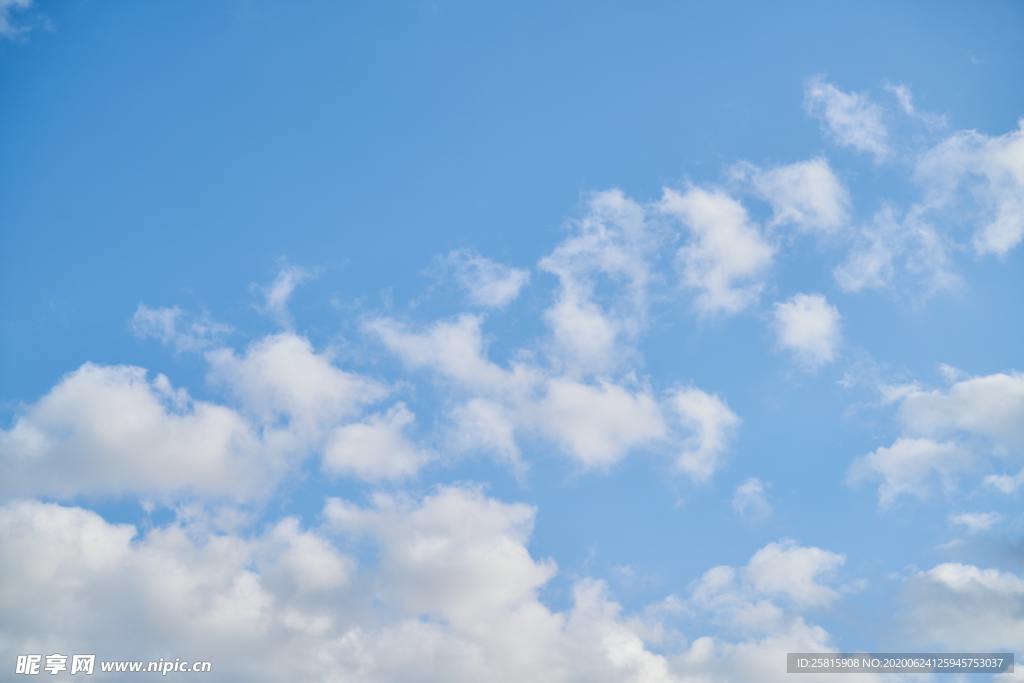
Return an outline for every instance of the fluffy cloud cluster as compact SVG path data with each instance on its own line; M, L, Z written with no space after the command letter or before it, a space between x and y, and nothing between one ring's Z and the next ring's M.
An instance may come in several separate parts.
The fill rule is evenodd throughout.
M245 497L266 491L284 465L282 453L271 447L259 432L239 413L227 407L192 399L184 390L175 389L163 374L150 379L142 367L85 365L61 380L49 393L26 409L9 430L0 430L0 458L6 474L1 490L5 496L63 496L138 493L144 495L191 493Z
M949 264L958 240L942 216L966 217L976 253L1005 255L1024 238L1024 128L997 137L962 130L911 154L922 200L908 207L884 205L868 223L856 224L851 196L824 156L776 166L736 165L731 186L684 184L645 204L615 189L589 196L583 214L536 266L553 287L539 336L495 361L485 331L488 320L514 302L532 275L469 251L452 252L442 262L476 311L416 325L378 313L364 317L362 331L418 377L427 377L439 419L418 420L414 393L339 366L336 358L294 330L288 302L311 271L287 265L269 286L254 288L278 330L237 349L224 346L231 328L179 309L138 306L131 324L136 334L200 356L214 399L202 400L143 368L85 363L0 428L0 571L0 648L7 657L26 651L94 651L106 657L215 659L218 680L457 681L688 681L783 680L785 672L765 665L785 651L829 651L834 643L806 614L838 602L844 555L786 540L763 546L743 566L714 566L682 592L636 613L625 613L600 580L577 578L568 607L556 611L540 598L558 568L528 551L535 509L493 499L470 485L443 486L429 495L371 493L363 504L332 497L314 529L289 516L256 525L232 504L262 499L313 455L323 474L377 484L411 478L443 452L492 454L522 472L528 443L561 454L584 469L607 471L634 453L658 453L692 482L707 482L720 470L742 421L722 396L672 378L657 386L643 374L642 341L654 302L686 293L701 316L735 315L761 307L779 251L802 235L848 248L833 277L846 293L889 285L908 272L938 290L956 281ZM989 487L1010 494L1024 486L1024 469L1005 471L1024 451L1024 375L1002 373L978 377L952 376L943 390L908 386L893 394L899 428L894 440L852 463L850 480L876 482L881 505L956 488L964 478L981 474ZM953 646L1021 647L1022 579L1012 573L948 563L911 576L905 587L921 640ZM804 105L836 143L887 161L899 155L880 104L817 78L808 83ZM768 309L778 345L810 371L835 361L842 338L840 313L822 294L797 294ZM110 523L86 509L25 500L30 496L79 501L121 495L176 505L177 521L145 531ZM731 505L750 520L773 514L764 482L752 477L736 487ZM952 514L950 524L981 534L1003 520L996 512ZM935 128L938 122L914 108L909 89L892 87L903 114ZM763 202L764 217L741 202L742 194ZM0 34L11 6L0 3ZM203 505L227 505L215 515Z
M479 306L487 308L502 308L508 305L517 297L524 286L528 283L530 276L528 271L507 266L468 250L452 251L442 262L451 271L457 282L465 291L470 301Z
M659 244L658 235L652 227L645 208L617 189L594 194L589 200L586 215L570 224L570 234L548 255L539 261L540 268L556 276L558 287L553 303L544 313L556 350L556 361L569 373L605 372L612 370L639 333L645 319L648 293L652 278L651 258ZM596 289L605 283L615 294L600 301Z
M972 244L977 253L1003 255L1018 245L1024 237L1024 119L1016 130L997 136L988 136L976 131L958 131L929 150L917 161L914 178L927 190L927 206L930 210L946 212L960 207L974 224Z
M488 359L479 317L466 316L415 329L384 317L367 322L367 330L411 368L427 370L450 387L457 406L451 411L451 444L463 449L492 451L512 462L519 462L519 438L534 436L548 439L584 467L605 469L640 447L672 451L679 468L699 481L708 478L719 465L739 419L720 398L695 388L674 389L659 397L643 384L614 382L607 379L586 380L558 374L537 365L516 361L506 368Z
M851 468L850 476L853 481L879 480L879 502L887 505L901 496L927 497L936 489L952 490L964 475L998 463L1019 460L1024 439L1024 375L1016 373L999 373L955 381L946 390L925 390L915 386L906 387L900 394L898 412L901 434L892 445L880 448L856 461ZM1004 474L989 474L988 482L1012 492L1014 478Z
M361 408L384 397L388 391L379 382L337 368L328 354L316 352L308 340L289 331L256 340L240 356L230 349L220 348L206 353L211 384L224 389L244 411L262 423L273 424L281 420L303 433L316 433L358 413Z
M734 313L756 303L763 286L761 277L772 262L775 250L749 218L746 210L738 201L719 191L691 188L682 193L666 189L661 202L662 211L680 221L690 233L690 239L677 253L677 263L685 285L698 291L696 303L699 310L710 313Z
M817 294L797 294L787 301L776 303L774 309L774 321L778 343L782 348L794 353L800 363L810 369L815 369L834 360L841 337L840 324L840 316L836 308L828 303L824 296Z
M920 205L903 210L885 203L872 218L856 230L844 260L833 269L835 281L844 291L852 293L892 286L900 276L911 277L916 288L932 293L951 289L961 282L953 270L950 254L954 247L953 242L926 219L926 213Z
M774 668L765 664L776 659L782 662L785 652L829 652L835 649L830 637L822 627L806 622L802 610L824 607L839 598L839 589L830 583L846 560L843 556L818 548L801 546L790 540L766 545L757 551L744 567L715 566L692 584L690 594L683 603L684 610L712 623L719 634L693 638L685 652L672 660L682 673L680 680L687 681L788 680L784 664ZM815 680L831 680L830 676L824 676Z
M751 164L740 164L733 172L738 178L749 183L755 193L768 202L772 210L771 226L791 225L801 232L810 234L833 235L848 223L851 203L848 191L835 174L826 159L821 157L768 169L761 169Z
M947 563L911 575L904 586L904 597L909 608L905 625L913 641L925 646L978 651L1021 651L1024 647L1024 579L1011 572L980 568L971 564Z
M890 154L888 129L885 124L883 109L864 94L845 92L817 75L808 81L805 93L805 109L821 121L824 128L837 144L870 154L877 160L885 160Z
M913 169L911 178L920 190L920 198L902 207L883 202L874 218L852 232L848 255L835 269L836 282L850 292L891 285L899 274L907 273L930 292L951 288L960 281L950 265L968 226L970 245L977 254L1004 256L1024 239L1024 121L1016 129L1000 135L988 135L971 129L945 133L945 118L917 110L906 85L886 86L898 102L898 111L888 110L865 93L846 92L819 76L808 80L805 91L805 110L820 121L834 143L873 155L876 162L900 159ZM830 216L840 217L846 204L821 159L816 169L808 162L765 174L750 166L739 174L752 178L755 190L771 200L776 222L788 219L799 227L809 214L816 225L828 225ZM893 146L889 120L897 113L916 126L925 142L900 150Z
M24 406L9 429L0 429L0 460L8 474L1 489L4 496L42 495L69 498L79 495L214 496L242 499L264 496L310 453L323 453L325 471L373 481L412 475L427 461L427 455L403 440L402 433L414 416L400 403L377 415L366 410L386 397L390 390L379 382L338 368L327 353L317 352L307 340L289 331L258 339L240 354L228 348L215 348L205 353L209 383L224 393L225 404L193 399L186 390L174 387L166 376L135 367L86 364L65 377L37 402Z
M303 528L294 518L281 519L254 535L210 534L182 521L141 533L132 526L111 524L85 509L19 500L0 506L0 565L7 580L0 592L0 650L7 661L19 652L95 652L102 659L175 657L212 660L218 681L276 681L295 676L322 681L574 681L643 682L728 681L759 668L762 680L783 680L783 668L766 666L764 656L789 650L827 650L831 643L823 628L807 624L797 610L834 600L834 590L821 582L843 562L839 555L786 542L765 546L743 568L715 567L694 584L691 594L637 614L625 614L601 581L585 578L575 581L570 607L556 612L540 601L539 591L557 571L553 561L533 559L527 548L535 511L530 506L500 502L471 487L445 487L423 498L395 494L374 496L367 506L331 498L316 529ZM684 639L674 653L658 653L653 646L668 617L686 613L720 635ZM373 550L364 563L340 547L366 542Z

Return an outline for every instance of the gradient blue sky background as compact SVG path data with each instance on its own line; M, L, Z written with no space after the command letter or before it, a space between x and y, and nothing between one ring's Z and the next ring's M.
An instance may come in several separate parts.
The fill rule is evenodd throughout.
M332 354L336 366L388 383L417 418L409 437L440 456L409 477L373 482L323 475L315 446L264 497L242 503L254 516L234 533L247 539L292 514L312 530L330 495L365 505L380 490L421 497L455 482L476 482L495 500L527 503L537 511L528 551L559 566L538 593L550 610L571 610L573 585L582 577L600 578L628 614L671 595L686 596L709 567L744 565L761 547L787 539L846 558L830 577L838 599L807 606L802 618L824 627L839 649L1024 649L1024 580L1020 486L1008 493L984 482L986 476L1015 475L1024 460L1023 322L1024 248L984 253L971 240L1004 200L1012 213L1024 207L1024 154L1017 120L1024 115L1024 7L1020 2L661 3L253 2L38 2L27 9L0 2L10 24L0 46L0 311L0 398L6 435L0 458L19 458L14 426L66 375L86 363L142 366L202 400L233 406L229 392L208 379L207 356L141 337L131 323L139 306L174 307L232 328L218 343L241 355L248 344L286 328ZM594 193L617 187L653 215L664 189L720 188L745 207L751 222L777 249L754 302L733 313L701 313L673 258L690 234L682 224L650 255L658 281L627 365L577 379L651 388L652 395L691 385L721 398L740 420L712 477L702 482L678 473L662 449L640 444L607 469L587 467L549 439L529 433L519 441L525 474L484 453L445 453L458 387L406 364L367 330L367 321L386 318L419 330L473 310L443 257L459 249L529 272L529 281L511 304L482 314L488 357L504 366L525 348L540 358L551 345L545 317L559 282L537 264L573 232ZM943 269L953 283L940 289L899 259L885 285L849 292L832 276L885 205L906 216L935 188L914 174L925 154L963 131L976 131L972 148L1005 144L1004 167L988 176L973 151L949 162L957 196L925 216L944 246ZM956 442L973 454L945 487L931 484L880 505L878 479L849 484L852 463L919 430L900 422L900 400L882 398L894 386L948 399L961 381L999 376L1007 385L968 406L950 402L953 413L1008 411L998 426L954 425L935 442ZM821 238L772 221L772 204L735 177L740 161L767 169L822 158L850 197L841 227ZM3 494L81 507L141 528L180 524L183 503L220 504L191 489L53 492L16 480ZM839 314L841 332L828 361L808 367L779 343L775 306L801 293L820 293ZM878 108L888 131L886 159L844 144L807 102L815 78ZM981 578L966 604L980 614L939 617L921 611L911 583L942 564L998 572L1005 595ZM900 624L900 613L983 624L990 604L1011 605L988 646ZM288 267L309 273L289 299L287 324L261 310L263 289ZM686 648L701 634L728 631L717 616L669 618ZM764 514L740 514L734 503L737 487L752 477L765 486ZM339 544L370 572L376 561L372 549ZM979 527L953 521L962 513L995 513ZM901 111L894 85L913 93L914 114ZM612 280L595 289L598 306L615 294ZM7 644L29 635L7 624ZM650 648L670 658L671 641Z

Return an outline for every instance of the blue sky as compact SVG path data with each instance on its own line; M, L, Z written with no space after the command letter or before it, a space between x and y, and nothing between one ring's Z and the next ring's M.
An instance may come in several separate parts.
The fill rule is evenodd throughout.
M1024 559L1020 508L1024 487L1024 386L1020 297L1024 290L1024 8L1018 3L564 3L560 4L0 2L0 173L0 295L5 314L0 346L3 563L19 594L0 597L3 658L36 650L95 652L103 658L188 657L211 659L225 680L275 679L300 669L314 680L476 680L482 670L507 680L772 680L783 677L786 650L1024 651ZM96 617L114 582L130 586L139 608ZM79 607L46 613L28 600L54 589ZM162 627L160 587L190 608Z

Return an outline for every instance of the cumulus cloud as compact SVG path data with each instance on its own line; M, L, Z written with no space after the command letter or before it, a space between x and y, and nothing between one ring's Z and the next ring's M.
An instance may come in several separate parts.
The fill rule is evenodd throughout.
M574 580L568 606L555 611L539 595L558 570L553 561L535 559L527 549L536 511L528 505L498 501L471 486L447 486L423 497L376 493L365 506L330 498L323 511L323 527L308 528L288 516L253 534L207 533L181 520L142 532L130 525L112 524L84 509L30 501L12 501L0 507L0 565L7 580L0 589L0 653L6 660L21 652L95 651L102 658L158 658L172 652L183 659L212 659L219 681L276 681L295 676L322 681L424 681L663 682L735 680L736 671L763 667L765 653L832 648L825 629L807 624L797 610L832 599L826 580L841 562L840 556L788 542L766 546L743 568L716 567L695 583L686 599L671 598L633 615L614 602L604 582L587 577ZM700 618L705 634L679 646L671 638L656 650L644 635L667 632L664 620L687 612ZM360 563L338 546L356 542L368 545L372 558ZM794 571L799 579L789 587L773 578L782 571Z
M470 250L460 250L449 253L442 261L451 271L457 282L465 291L470 300L476 305L487 308L503 308L513 301L528 282L530 275L527 270L507 266L484 257Z
M472 622L484 615L510 611L536 599L536 591L556 573L554 562L534 560L524 547L532 531L535 509L525 504L508 504L489 498L476 488L447 487L421 501L381 494L375 495L371 508L359 507L338 499L329 499L324 512L328 525L333 529L357 535L368 534L379 544L381 571L377 578L381 583L377 588L381 595L411 613L429 613L458 622Z
M758 478L752 477L745 480L736 487L732 499L732 508L743 518L756 520L770 517L773 512L773 508L767 497L767 486Z
M223 388L245 411L264 423L273 423L283 420L297 430L311 435L356 414L361 408L382 398L389 392L385 386L374 380L337 368L329 354L316 352L309 340L291 332L284 332L255 340L240 354L228 348L214 349L206 354L209 381L215 386Z
M718 469L732 436L741 421L720 397L695 388L676 390L669 396L669 407L690 433L677 457L677 467L698 481L706 481Z
M405 433L416 418L403 403L399 403L385 413L371 416L361 421L335 428L327 437L323 455L323 467L328 473L353 475L362 480L375 481L407 477L416 473L430 458L430 454L419 448Z
M827 302L826 298L819 294L798 294L785 301L774 304L774 325L778 344L781 348L793 352L800 363L808 369L814 370L834 360L841 338L839 311Z
M794 541L789 540L779 543L771 543L760 549L750 560L745 570L745 578L762 593L786 598L799 605L812 606L827 604L838 597L836 590L822 583L821 578L831 574L844 564L845 558L841 555L818 548L798 546Z
M348 474L373 479L411 473L426 461L416 449L395 449L357 456L342 448L341 434L353 435L361 424L377 435L387 424L396 427L408 415L404 408L394 408L387 421L378 424L375 417L359 422L366 408L387 396L389 389L375 380L337 368L329 354L315 351L307 339L286 331L257 340L241 353L224 347L206 352L209 382L226 393L226 404L194 399L185 389L174 387L166 376L130 366L104 366L88 363L66 376L37 402L22 407L9 428L0 430L0 458L10 473L2 489L4 495L90 496L131 494L160 497L201 495L247 498L269 494L276 482L309 455L322 450L333 431L332 462L339 472L348 463ZM349 433L335 430L356 422Z
M870 154L879 162L890 156L889 135L884 121L883 110L866 95L843 91L818 75L808 80L805 90L804 107L810 115L820 120L826 131L837 144Z
M1024 445L1024 373L996 373L990 375L968 378L954 383L946 390L913 390L906 394L899 406L899 418L903 428L916 434L941 436L961 433L983 437L998 450L1008 452Z
M410 367L428 370L447 381L458 403L450 413L453 422L450 443L460 450L491 451L521 469L519 438L532 436L544 438L585 468L606 469L638 449L675 452L679 470L698 481L707 480L718 467L739 420L722 399L695 388L670 392L662 399L642 384L605 379L583 380L523 361L505 367L487 358L479 317L463 316L416 329L387 318L370 320L364 327Z
M898 282L899 275L918 290L922 290L926 295L955 288L960 282L959 276L953 271L950 254L956 248L949 239L928 221L919 205L902 212L892 205L886 204L865 224L855 229L851 245L844 260L833 271L836 282L844 291L851 292L889 287Z
M964 378L953 382L945 389L927 390L916 384L905 385L895 397L901 436L889 447L882 447L856 461L850 469L850 480L879 479L879 502L889 504L902 495L926 498L937 486L950 493L962 476L990 466L992 461L1019 458L1024 440L1024 376L1019 373L996 373L990 375ZM1015 490L1015 478L991 473L984 479L989 485L1007 492Z
M971 130L957 132L930 149L917 160L914 176L926 193L924 209L949 215L951 211L963 222L968 222L973 226L972 245L978 254L1005 255L1024 239L1024 119L1016 129L1000 136L990 136Z
M200 351L220 344L221 340L231 331L230 326L213 321L207 316L195 316L187 314L178 306L155 308L140 304L133 315L131 325L134 334L141 339L153 338L179 351Z
M949 522L954 525L962 528L971 533L976 533L988 531L1001 522L1003 516L998 513L992 512L965 512L949 515Z
M872 480L879 480L878 497L881 505L888 506L903 494L925 499L937 486L948 492L952 490L959 476L973 467L973 458L970 452L954 442L940 442L925 438L899 438L889 447L881 447L854 462L849 473L849 482L854 483Z
M186 391L174 388L164 374L150 378L142 367L84 365L64 378L38 401L25 407L10 429L0 431L0 454L6 474L2 491L7 496L45 495L59 497L124 493L163 494L190 493L243 497L265 491L282 467L281 453L268 445L241 414L227 407L192 399Z
M845 560L843 556L823 549L799 545L790 539L764 546L742 568L722 565L711 568L692 584L690 594L683 604L687 609L706 617L715 627L716 633L694 637L684 651L671 659L684 681L789 680L784 667L764 667L763 662L779 657L781 653L798 651L833 652L835 647L825 629L807 622L802 613L803 609L820 608L838 599L839 590L831 584ZM816 680L831 680L826 676Z
M813 234L833 234L845 226L849 218L850 198L846 189L836 176L826 159L821 157L764 170L749 164L742 164L734 170L736 174L750 184L754 191L768 202L773 212L770 226L792 225L802 232Z
M34 502L15 502L0 508L0 565L11 582L0 590L0 649L5 658L34 650L97 652L100 657L158 658L170 651L184 659L213 659L219 681L276 681L291 677L328 681L458 681L501 680L572 681L675 680L664 657L649 650L598 580L577 581L570 609L556 613L539 601L538 592L557 570L552 562L534 560L526 549L535 511L528 506L498 502L469 487L447 487L423 499L377 496L367 508L332 500L324 510L328 529L308 530L289 517L254 536L222 535L197 537L191 527L175 524L141 533L129 525L111 525L90 511ZM363 569L338 549L333 536L368 541L377 558Z
M666 426L658 402L647 391L633 391L611 383L587 384L566 378L556 378L549 381L543 396L537 404L528 408L530 416L540 430L562 445L564 449L578 461L587 467L606 468L622 458L634 448L656 441L666 435Z
M1020 651L1024 646L1024 579L1010 572L981 568L970 564L947 563L913 574L904 585L904 598L908 607L906 628L909 639L924 645L978 651Z
M558 277L558 288L554 301L544 314L557 353L555 357L567 371L576 373L603 372L614 369L628 347L640 330L646 317L648 290L652 277L650 259L658 244L657 234L649 223L644 208L617 189L592 194L589 199L585 216L569 223L569 235L549 254L539 261L539 268ZM597 290L602 283L610 294L599 299Z
M296 675L324 681L339 674L326 668L322 653L332 642L325 635L334 623L345 595L349 593L355 563L319 534L301 529L295 519L282 519L262 535L249 539L234 535L195 536L191 528L177 524L140 533L130 525L111 524L86 509L17 500L0 508L0 564L7 580L0 592L0 649L7 660L22 652L96 652L99 658L156 658L174 655L194 660L213 660L219 681L276 680Z
M450 441L455 451L462 453L476 451L494 454L511 465L521 475L526 465L521 461L521 452L516 439L517 421L515 416L505 403L486 398L474 397L458 405L451 411L450 421L454 425Z
M490 361L486 356L487 350L482 330L483 319L479 316L463 315L454 319L439 321L425 329L415 329L389 318L373 318L364 324L364 330L377 339L409 367L415 369L428 369L445 379L457 384L482 391L501 392L531 381L521 366L507 370Z
M736 313L755 303L763 287L761 277L772 263L775 249L760 233L741 204L721 191L691 187L682 192L666 188L659 206L662 212L676 219L686 227L689 239L676 253L677 266L685 286L697 290L696 305L704 313Z

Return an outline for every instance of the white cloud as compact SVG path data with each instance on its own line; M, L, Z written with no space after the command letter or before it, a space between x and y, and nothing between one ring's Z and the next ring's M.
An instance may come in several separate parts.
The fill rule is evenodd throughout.
M634 391L609 383L591 385L564 378L555 378L548 383L543 397L535 406L528 409L539 429L564 447L569 454L586 467L607 468L622 458L633 449L656 442L665 436L666 428L658 402L646 391Z
M850 198L846 189L835 175L826 159L821 157L768 169L761 169L752 165L742 165L735 171L750 183L753 189L772 206L773 216L770 224L774 226L790 224L805 233L833 234L846 225L850 210Z
M263 312L270 316L283 327L291 327L291 315L288 309L289 302L296 287L313 276L312 272L298 266L286 265L280 270L271 284L258 288L263 298L263 302L260 307Z
M584 381L570 375L560 375L526 362L517 362L507 369L487 359L479 317L462 316L454 320L438 322L419 331L387 318L371 320L365 328L411 367L431 370L450 382L457 404L449 413L452 422L449 442L459 451L493 452L521 472L519 438L540 436L558 445L561 451L586 468L607 469L631 453L644 449L659 453L668 450L677 453L679 470L702 482L716 470L739 420L721 399L696 389L680 390L661 400L635 381L617 383L607 379ZM674 417L672 425L665 415Z
M525 465L521 460L520 450L516 440L517 423L511 409L501 402L484 398L476 397L469 400L453 409L450 416L453 427L451 442L457 452L481 451L495 454L510 464L521 474Z
M276 482L309 454L322 447L328 430L356 419L367 405L386 396L387 388L373 380L337 369L328 354L316 353L307 340L288 332L254 341L240 356L225 347L206 352L209 381L227 392L230 402L226 405L193 399L186 390L174 387L162 373L149 378L144 368L87 364L65 377L38 401L22 408L10 429L0 430L0 458L10 473L3 490L5 495L46 495L61 497L133 494L162 498L196 495L247 498L268 494ZM395 452L396 462L377 462L378 472L389 467L409 471L408 452Z
M133 316L131 322L132 330L137 337L144 339L153 338L180 351L198 351L217 345L231 330L230 326L218 323L205 316L190 316L177 306L158 308L152 308L140 303Z
M773 508L767 497L766 491L767 487L759 478L753 477L745 480L736 487L732 499L732 508L742 517L748 519L764 519L771 516L773 512Z
M486 348L481 328L482 320L479 316L463 315L451 320L438 322L423 330L414 330L403 324L388 318L376 318L365 323L364 329L411 368L429 369L462 386L486 392L503 392L530 380L521 368L505 370L486 358Z
M788 540L769 544L758 550L745 566L736 568L722 565L711 568L693 585L685 607L709 618L720 633L694 637L686 650L671 658L675 670L681 672L683 681L789 681L784 664L777 667L765 667L764 662L776 659L786 652L835 652L835 647L824 628L806 622L799 610L825 606L838 598L839 590L828 584L845 561L843 556L819 548L802 546ZM808 680L837 680L829 675ZM863 680L875 680L868 675Z
M84 509L20 500L0 506L0 630L0 656L9 660L18 652L81 650L105 657L159 658L170 651L183 659L212 659L220 681L276 681L291 678L340 682L527 680L548 683L674 683L727 680L764 664L767 654L794 650L831 651L828 634L792 610L827 603L835 592L825 582L843 561L839 555L786 542L765 546L740 570L721 566L708 571L684 602L672 596L634 616L613 601L604 582L585 577L574 581L569 607L556 612L540 600L540 591L557 572L554 562L532 558L528 546L536 510L528 505L500 502L469 486L448 486L422 498L377 494L363 507L334 498L324 508L325 527L309 530L290 517L271 523L260 534L210 533L187 521L140 532L130 525L115 525ZM696 637L686 647L662 620L694 612L722 635ZM373 557L362 565L338 549L340 542L368 544ZM797 578L788 586L777 577L788 570ZM658 639L664 654L653 649L647 637Z
M552 335L566 366L572 370L601 372L611 368L616 362L616 347L620 333L619 325L596 304L572 289L566 288L556 303L546 311L545 318L552 330Z
M320 534L301 529L298 521L294 518L284 518L275 523L255 545L253 554L264 581L278 595L299 596L322 595L348 586L353 580L356 569L355 561L342 553Z
M555 613L539 601L538 592L555 574L554 562L534 560L526 549L536 511L527 505L503 503L486 497L477 488L446 487L419 501L400 496L375 496L370 506L360 507L334 499L324 509L329 526L339 532L369 537L377 545L379 570L371 583L374 597L402 615L424 614L432 619L418 624L439 624L431 636L432 649L445 656L437 662L437 680L634 681L674 681L665 658L650 651L607 595L604 584L587 578L575 582L570 610ZM396 635L375 647L371 641L381 636L366 632L361 644L367 680L403 680L420 677L429 658L417 647L406 656L412 638L422 642L423 634L409 633L396 642L398 628L385 626ZM397 659L402 670L384 669Z
M991 512L963 512L965 513L951 514L948 521L955 526L963 527L967 532L976 533L988 531L1002 521L1002 517L999 513Z
M984 376L963 378L940 390L926 390L915 384L904 385L895 398L898 402L897 414L902 436L890 447L879 449L855 462L849 475L852 481L876 478L881 480L879 498L884 505L904 494L925 498L938 483L947 491L953 490L960 476L978 470L993 458L1018 458L1024 441L1024 376L1019 373L998 373ZM1015 478L1005 475L988 475L985 480L990 486L1009 492L1015 489Z
M163 374L149 379L144 369L130 366L102 366L86 364L64 378L38 401L25 408L9 430L0 430L0 454L6 474L3 487L5 495L34 495L65 496L135 493L159 495L190 493L243 497L265 492L282 468L281 453L267 444L244 417L227 407L192 399L183 389L175 389Z
M525 551L535 510L527 506L507 504L485 498L478 490L448 487L420 501L394 496L377 496L370 507L360 507L338 500L328 503L325 514L331 527L345 533L367 534L379 544L381 570L375 579L376 596L399 603L403 610L438 615L451 631L474 642L481 666L490 665L486 677L499 680L679 682L733 680L733 673L762 666L766 654L795 650L829 651L832 647L823 628L808 625L789 609L827 604L836 593L825 583L844 561L842 557L817 548L802 547L790 541L765 546L740 572L728 567L715 567L695 584L690 598L682 602L671 596L645 612L645 618L630 618L610 599L602 582L582 578L574 584L571 609L556 613L539 603L536 592L555 574L552 562L537 562ZM729 633L738 632L740 639L695 638L690 647L673 654L658 655L649 649L641 632L661 639L667 631L660 618L696 610ZM797 580L791 586L779 578L786 570L796 572ZM777 595L786 601L779 607L765 598ZM473 674L452 675L447 678L458 681Z
M860 229L855 245L851 248L843 262L834 269L834 277L837 283L844 291L851 292L881 288L889 285L895 274L895 261L899 248L897 241L902 233L901 227L890 207L886 207L874 218L872 223Z
M871 154L877 162L886 159L890 154L887 129L883 119L883 110L864 94L845 92L817 76L808 80L805 90L804 107L808 113L821 121L831 137L837 144Z
M960 278L951 269L950 254L954 247L947 238L925 219L920 207L914 207L902 214L891 205L884 205L869 222L857 229L851 246L844 261L834 269L835 280L843 290L850 292L888 287L897 281L897 276L905 275L910 278L914 289L923 290L926 295L953 288L960 283Z
M740 424L740 420L719 397L695 388L673 391L668 400L670 408L681 422L689 431L676 462L678 469L698 481L706 481L719 467L733 434Z
M559 286L554 303L545 311L545 319L551 331L555 352L554 357L571 373L607 372L620 363L625 349L635 338L644 324L649 286L652 278L650 260L658 244L658 237L648 222L644 208L618 190L614 189L591 195L584 218L569 223L570 234L548 255L539 261L539 268L558 277ZM598 297L599 285L604 285L605 296Z
M893 94L903 112L909 115L914 115L916 112L912 99L912 94L909 88L901 83L894 85L887 85L886 90Z
M884 87L896 100L901 111L909 117L924 124L929 128L933 129L937 129L946 125L946 120L944 116L925 112L917 108L914 103L912 93L909 87L903 84L889 84Z
M430 458L430 454L417 446L405 433L415 420L415 416L400 402L384 414L370 416L362 421L335 428L327 437L323 455L323 468L330 473L356 476L365 481L375 481L407 477L416 473Z
M758 636L734 641L721 637L705 636L694 639L685 653L673 658L674 667L683 673L682 681L698 681L702 683L729 683L735 681L757 681L765 683L786 683L793 680L792 674L787 674L785 666L771 667L764 664L779 659L779 653L794 652L830 653L836 651L828 632L820 626L809 624L800 616L780 618L775 630ZM820 675L801 675L801 679L818 683L829 681L843 683L849 676ZM858 681L876 681L877 677L869 675L857 676Z
M925 499L937 484L948 492L953 488L959 475L973 468L973 459L970 452L954 442L939 442L925 438L899 438L890 447L881 447L854 462L850 469L849 480L853 483L875 479L880 480L878 494L880 504L884 506L891 505L899 496L908 495Z
M473 488L447 487L420 501L378 494L370 508L355 507L338 499L330 499L324 513L328 523L334 529L356 535L367 534L379 543L381 568L378 591L410 613L429 613L460 623L474 621L482 616L509 611L536 599L536 591L556 573L553 561L536 562L524 547L532 531L535 510L527 505L502 503Z
M183 659L212 660L219 681L282 680L296 675L309 680L327 680L338 673L331 670L322 653L340 642L327 637L342 615L355 564L320 535L300 529L294 520L280 520L266 534L250 539L232 535L195 536L192 528L175 524L138 534L130 525L111 525L89 510L19 500L0 507L0 566L7 580L0 590L0 650L6 660L21 652L96 652L98 657L156 659L172 652Z
M979 254L1005 255L1024 239L1024 120L1020 121L1018 129L999 136L988 136L976 131L959 131L941 142L918 159L914 175L926 192L925 209L946 215L959 208L963 213L953 215L973 225L972 245Z
M778 343L780 347L794 353L801 364L809 369L814 370L834 360L841 339L840 322L840 315L837 309L828 303L825 297L819 294L797 294L784 302L776 303L774 307L774 324Z
M821 582L819 578L829 576L845 563L844 556L818 548L798 546L794 541L784 541L780 543L771 543L762 548L752 557L745 570L745 579L764 594L784 597L801 606L817 606L830 603L838 597L837 591Z
M1020 651L1024 646L1024 579L1012 573L965 564L946 563L912 575L904 587L904 596L909 608L907 615L907 635L912 641L926 645L974 651Z
M915 434L934 436L944 436L961 432L986 438L999 451L1010 452L1024 445L1024 373L998 373L961 380L953 384L946 390L927 391L919 389L908 393L899 406L899 419L905 430Z
M986 476L984 480L987 485L1005 494L1012 494L1024 486L1024 467L1014 475L997 475L995 474Z
M938 363L938 371L945 380L950 383L954 383L968 377L967 373L957 367L944 363Z
M499 263L467 250L450 252L443 261L446 266L451 269L457 282L466 292L472 302L477 305L488 308L503 308L513 301L528 282L531 274L526 270L515 268Z
M346 418L352 417L365 405L378 401L388 393L386 387L371 379L335 367L329 354L316 352L308 340L291 332L283 332L254 341L240 356L226 347L207 352L210 383L225 389L248 412L262 422L273 423L284 418L292 429L307 435L314 435Z
M659 206L662 212L677 219L687 227L690 240L677 251L676 260L685 285L699 291L696 301L698 309L706 313L736 313L756 302L763 286L760 278L772 263L775 249L760 233L741 204L720 191L692 187L681 193L671 189L665 189Z

